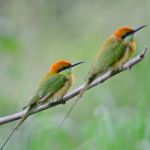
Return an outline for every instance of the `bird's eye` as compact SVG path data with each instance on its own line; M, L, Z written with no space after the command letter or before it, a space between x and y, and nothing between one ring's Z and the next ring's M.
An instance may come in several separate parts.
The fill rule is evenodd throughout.
M131 30L130 32L126 32L122 37L122 39L124 39L133 33Z
M60 68L58 72L60 72L68 68L68 66L64 66Z
M58 72L61 72L63 69L63 67L59 69Z

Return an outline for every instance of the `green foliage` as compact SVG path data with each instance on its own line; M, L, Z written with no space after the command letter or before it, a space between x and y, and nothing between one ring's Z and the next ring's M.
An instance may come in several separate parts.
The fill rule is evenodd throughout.
M16 54L18 52L19 48L19 44L15 38L13 37L5 36L1 36L0 39L0 51L3 52L7 52L12 54Z

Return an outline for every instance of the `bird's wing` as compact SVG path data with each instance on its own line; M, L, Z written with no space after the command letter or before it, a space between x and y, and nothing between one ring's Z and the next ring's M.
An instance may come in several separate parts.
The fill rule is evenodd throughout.
M89 72L88 77L90 77L93 73L94 75L94 73L98 75L105 72L116 63L123 57L126 51L126 46L127 48L126 44L118 42L119 41L112 39L114 38L111 38L107 40L103 45L98 52L97 56L92 66L90 71Z
M46 77L45 81L44 79L43 79L38 88L35 95L30 101L28 105L29 106L35 103L38 103L38 101L43 101L47 98L48 98L54 94L56 92L60 90L58 89L61 89L64 85L68 79L62 74L57 74L50 76Z

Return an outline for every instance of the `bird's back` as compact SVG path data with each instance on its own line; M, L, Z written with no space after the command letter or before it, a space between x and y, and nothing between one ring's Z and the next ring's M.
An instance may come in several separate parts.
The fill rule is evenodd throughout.
M93 76L93 78L97 77L98 75L102 74L108 70L123 57L126 51L127 45L123 43L118 41L112 37L110 37L100 48L91 68L89 72L88 77L89 78Z

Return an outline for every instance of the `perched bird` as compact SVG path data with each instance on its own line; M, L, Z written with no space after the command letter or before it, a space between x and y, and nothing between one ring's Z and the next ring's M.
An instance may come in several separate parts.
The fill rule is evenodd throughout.
M84 93L87 89L92 81L104 73L109 70L114 70L119 69L122 65L123 64L129 60L134 52L136 51L136 44L134 40L134 34L138 31L145 27L147 25L144 25L137 28L138 29L133 29L129 27L124 27L120 28L113 32L113 33L104 43L100 48L92 65L86 78L85 85L84 87L79 94L77 98L72 106L69 110L61 124L62 125L65 120L70 113L74 106L77 102L83 95Z
M25 108L29 107L28 108L28 109L17 125L15 126L3 145L2 144L1 150L3 149L3 148L6 144L15 131L18 129L27 118L34 109L40 105L41 105L48 102L60 100L66 93L72 84L73 80L73 75L71 71L71 68L84 62L80 62L73 64L72 65L69 61L63 60L59 60L61 61L57 61L53 64L51 66L48 72L43 78L40 83L35 94L31 100L30 100L28 105Z

